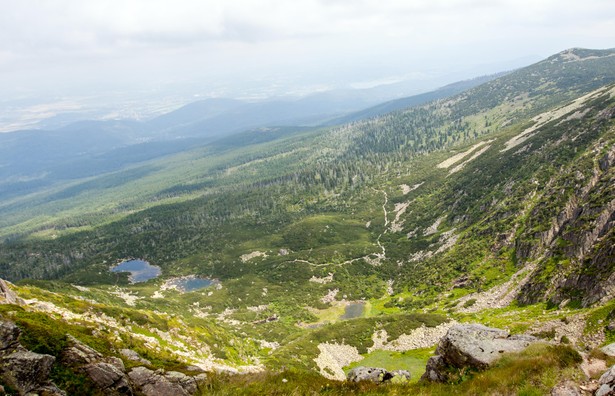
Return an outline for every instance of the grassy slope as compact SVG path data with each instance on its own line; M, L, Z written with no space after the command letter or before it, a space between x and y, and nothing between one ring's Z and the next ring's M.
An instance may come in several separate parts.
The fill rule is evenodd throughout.
M505 282L519 264L512 247L497 242L512 230L519 235L527 231L528 206L545 205L556 208L556 204L540 194L540 186L558 178L565 179L587 168L578 164L591 163L596 142L613 145L613 121L597 117L603 109L613 107L612 97L594 105L584 118L549 124L527 142L532 145L525 154L499 153L505 142L531 124L528 118L592 88L601 81L569 87L557 72L545 90L537 90L518 75L511 75L462 96L463 100L442 102L420 109L333 130L311 131L265 143L210 152L200 149L151 164L155 171L134 170L52 192L56 199L39 207L54 216L37 215L35 200L16 202L2 208L8 215L3 235L27 232L29 237L3 244L4 273L16 262L24 264L15 277L26 276L50 261L59 265L36 275L41 277L62 276L70 282L101 284L84 293L64 283L40 283L58 295L31 288L25 292L77 312L100 312L138 325L137 333L156 337L155 331L178 325L173 316L179 317L188 332L213 348L213 355L233 365L250 363L255 356L274 370L281 367L312 368L318 342L344 340L364 352L371 344L371 333L384 325L392 338L418 325L414 316L419 309L450 316L462 321L477 321L522 332L536 322L584 312L590 315L587 332L604 331L600 321L612 316L612 307L545 312L546 304L488 310L476 315L459 314L452 308L461 296ZM164 275L198 274L220 278L223 287L210 293L166 294L165 300L151 299L161 280L130 286L124 279L106 275L109 263L129 255L147 258L163 267ZM319 299L338 288L337 300L368 300L365 317L306 331L296 323L318 323L314 308L322 309L335 322L337 313ZM491 148L453 175L435 165L478 142L490 140ZM429 142L414 142L418 135L405 123L429 114L440 114L439 120L424 119L435 142L441 139L443 148L427 155ZM453 249L421 262L410 260L412 253L437 251L447 230L460 238ZM142 297L131 309L104 284L118 284ZM178 367L173 355L157 356L138 342L132 346L161 367ZM547 386L540 382L545 370L508 385L534 392ZM400 216L402 232L392 232L384 226L395 218L395 204L411 202L406 212ZM355 258L382 252L379 243L386 248L387 259L377 266ZM243 263L239 256L259 249L269 255ZM467 273L470 282L463 288L451 290L451 281ZM373 357L384 364L404 363L398 355ZM238 322L229 326L216 318L228 308L235 310L227 317ZM221 381L220 394L235 389L235 378ZM259 346L258 339L282 344L276 351ZM300 386L312 386L311 374L297 374ZM324 277L335 274L329 284L309 282L310 277ZM440 217L443 221L435 234L424 233ZM212 316L201 319L195 314L196 303ZM276 314L280 320L260 325L252 324ZM333 383L332 394L354 390ZM265 384L256 382L244 391L256 393ZM400 185L421 186L404 195ZM452 388L435 387L423 392L450 392ZM387 280L394 280L392 297L387 294ZM78 298L97 300L93 308ZM280 392L292 390L291 385L280 385ZM21 223L20 212L32 220ZM290 250L287 256L278 255L280 249ZM313 385L328 386L321 378ZM259 313L249 308L265 306ZM362 180L353 184L347 176Z

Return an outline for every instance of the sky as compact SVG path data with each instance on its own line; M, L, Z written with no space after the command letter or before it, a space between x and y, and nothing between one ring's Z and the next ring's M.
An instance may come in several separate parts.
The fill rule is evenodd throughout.
M0 88L3 93L2 101L18 109L20 101L40 105L51 99L69 109L102 97L107 102L123 97L123 103L136 103L152 96L170 103L191 96L265 97L269 95L298 94L335 88L361 88L398 81L416 81L417 87L435 85L520 66L571 47L615 48L615 1L607 0L155 0L0 0Z

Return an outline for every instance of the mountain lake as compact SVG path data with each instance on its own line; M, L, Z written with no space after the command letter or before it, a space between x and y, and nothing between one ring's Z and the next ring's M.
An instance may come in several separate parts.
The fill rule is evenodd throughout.
M166 282L167 287L172 287L182 292L189 292L205 288L214 284L218 281L207 278L203 278L194 276L187 276L170 280Z
M161 274L161 268L151 264L143 260L134 259L122 262L109 270L112 272L130 272L129 279L132 283L144 282L157 277Z
M364 307L364 303L362 302L352 302L354 303L349 303L345 308L345 312L343 316L341 316L341 319L351 319L361 317L363 313Z

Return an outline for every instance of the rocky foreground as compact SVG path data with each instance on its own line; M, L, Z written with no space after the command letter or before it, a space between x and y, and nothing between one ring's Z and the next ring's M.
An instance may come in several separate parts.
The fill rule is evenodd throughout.
M191 375L175 371L153 370L145 366L150 363L131 350L121 350L122 356L132 364L130 370L119 357L105 356L70 335L66 335L67 343L59 358L49 355L32 352L23 347L19 340L22 330L8 319L0 322L0 381L19 395L31 395L62 396L67 394L49 379L53 364L59 363L88 378L100 392L106 395L185 396L199 394L199 388L207 382L207 374L198 371ZM544 342L537 338L527 335L511 335L507 331L476 324L455 324L439 342L435 355L430 358L421 381L450 382L461 370L480 371L490 369L505 353L520 352L534 344ZM615 365L602 374L599 380L588 380L582 383L567 381L553 388L552 395L594 395L603 396L615 394ZM357 367L348 373L347 380L351 382L404 383L410 381L410 373L405 370L388 371L382 368L368 367ZM606 356L615 356L615 343L601 349ZM582 362L582 357L571 349L572 353ZM0 389L0 394L4 394L4 389ZM587 366L587 357L583 363Z
M116 351L118 356L106 356L68 333L64 336L61 352L54 356L29 350L21 343L21 337L27 336L7 315L0 319L0 394L38 395L57 396L67 393L51 381L52 371L61 367L86 378L99 393L109 395L182 396L202 394L209 380L208 375L200 368L188 365L180 371L155 369L151 362L139 355L136 351L126 348ZM451 322L444 327L435 354L428 360L425 371L420 380L424 382L457 383L459 372L477 372L489 370L506 354L521 352L536 344L546 342L532 335L511 335L508 331L476 324L463 324ZM615 395L615 366L607 369L606 360L575 351L572 347L566 346L577 367L582 368L587 380L573 382L569 380L557 384L551 391L551 395ZM357 367L348 372L346 380L352 383L370 382L380 384L404 384L410 381L410 372L402 369L390 371L377 367ZM0 303L23 306L25 302L0 279ZM608 359L615 357L615 343L602 348L601 353ZM386 338L382 333L374 338L374 343L382 346ZM343 355L343 351L334 348L329 351L333 357ZM341 363L339 369L343 376L343 366L348 366L349 362ZM425 331L423 327L414 331L421 336ZM438 340L434 337L431 345ZM437 334L433 329L429 334ZM425 337L418 337L424 341Z
M440 340L435 355L429 359L421 381L440 382L444 383L449 382L461 371L465 370L478 371L486 370L493 366L504 354L509 353L521 352L531 345L544 342L534 336L526 335L513 335L502 329L491 328L478 324L456 324L450 328L445 336ZM579 360L583 360L582 367L586 373L588 380L580 384L570 381L558 384L552 389L551 396L570 396L593 395L600 396L615 395L615 366L605 371L598 381L590 379L593 373L589 371L603 366L588 361L587 356L577 355ZM404 370L389 371L383 368L361 366L350 371L347 377L348 381L356 382L361 381L369 381L379 383L394 383L404 382L410 380L410 374ZM611 344L600 349L606 356L615 357L615 344Z
M99 390L106 395L126 395L141 394L147 396L186 396L196 394L199 383L207 378L204 374L192 376L173 371L151 370L143 365L127 370L122 360L116 357L106 357L73 337L67 334L68 344L62 354L62 363L80 373L86 375ZM19 342L20 330L15 324L9 321L0 321L0 380L21 395L65 396L65 392L52 383L49 377L56 358L50 355L35 353L24 348Z

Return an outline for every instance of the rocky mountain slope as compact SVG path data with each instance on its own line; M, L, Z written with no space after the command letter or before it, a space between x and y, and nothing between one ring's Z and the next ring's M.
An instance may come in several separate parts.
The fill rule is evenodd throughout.
M50 331L58 345L67 346L72 337L101 354L100 364L114 365L110 358L122 359L125 368L115 373L134 389L145 390L129 375L141 365L169 381L193 366L208 372L257 372L292 376L297 384L341 379L357 364L409 371L415 382L423 373L434 346L459 322L476 322L506 330L515 336L530 335L555 345L565 344L585 353L615 340L614 228L615 220L615 51L572 49L463 92L428 104L344 125L317 129L259 130L218 142L216 149L198 148L125 171L85 180L32 196L13 198L0 203L1 220L0 275L14 282L17 295L2 309L2 317L22 329L22 343L33 352L47 354L62 362L63 350L44 343L40 334ZM580 381L580 361L567 359L560 373L548 375L549 361L569 352L564 349L531 349L501 364L513 365L536 358L532 353L547 355L537 376L498 392L518 392L524 385L540 393L555 386L537 378ZM136 256L160 267L162 276L133 284L126 274L108 271L113 264ZM86 369L63 363L49 375L64 390L79 378L91 385ZM454 367L448 380L471 394L472 382L507 369L497 365L489 375ZM188 291L176 287L181 279L209 278L211 286ZM201 382L218 389L234 389L236 379L206 376ZM446 394L438 385L409 385L413 393ZM614 363L593 351L583 362ZM402 391L394 387L367 389L384 393ZM131 361L119 351L127 349L139 359Z

